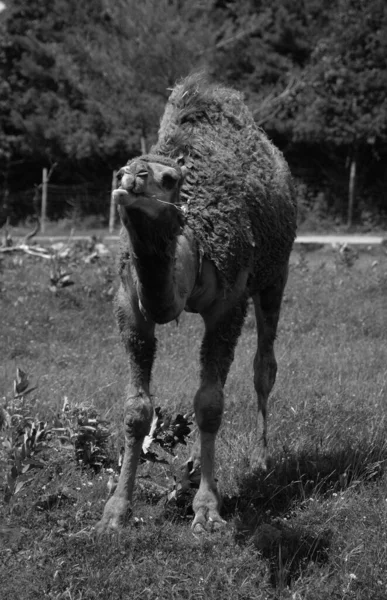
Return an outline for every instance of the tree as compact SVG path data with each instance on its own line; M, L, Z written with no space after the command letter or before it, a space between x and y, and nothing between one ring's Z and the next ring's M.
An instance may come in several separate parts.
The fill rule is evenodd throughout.
M332 148L337 155L344 148L349 172L348 226L352 224L358 164L371 150L377 160L378 150L387 143L387 99L386 95L387 83L387 8L384 0L339 0L331 15L329 31L320 40L311 56L310 62L303 75L304 84L292 109L294 113L293 138L297 141L306 141Z
M325 23L324 11L325 1L309 0L307 4L302 0L249 0L233 1L224 2L215 2L212 17L219 25L215 53L208 58L213 72L220 73L225 82L244 90L248 101L253 111L261 122L262 102L269 108L264 114L265 128L276 134L288 131L287 115L276 106L274 111L270 109L270 101L283 93L290 83L298 80L310 56L317 37Z
M4 56L1 67L4 79L10 83L7 93L9 107L12 97L15 101L8 123L7 136L19 135L19 153L40 155L47 160L71 156L77 160L103 154L115 154L117 150L132 154L139 145L139 136L145 131L153 131L168 93L167 88L173 85L176 79L191 69L196 59L195 46L198 42L198 36L194 37L189 24L184 22L176 2L149 0L140 3L129 0L96 0L92 5L70 0L30 0L27 4L20 0L14 0L5 23L5 36L0 48Z
M61 165L56 174L64 171L66 164L74 177L75 170L87 172L89 181L104 169L110 170L140 151L141 138L155 136L165 101L169 94L168 88L200 62L201 49L206 32L201 20L206 10L197 12L193 20L193 6L173 0L95 0L91 3L81 3L76 0L9 0L0 23L3 34L0 39L0 106L3 110L0 119L0 170L5 174L10 164L20 163L20 169L12 171L14 181L24 162L41 166L57 162Z

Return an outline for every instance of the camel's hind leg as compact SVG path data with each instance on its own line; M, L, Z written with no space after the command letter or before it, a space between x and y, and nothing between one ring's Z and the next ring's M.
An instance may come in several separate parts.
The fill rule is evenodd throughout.
M287 279L288 270L287 265L278 279L270 286L253 296L258 332L258 347L254 361L254 384L258 401L258 419L257 428L260 439L251 459L251 467L257 467L266 468L267 452L267 400L275 382L277 370L277 364L274 352L274 347L283 293Z
M201 479L199 489L194 499L193 506L195 516L192 527L196 532L219 527L224 522L219 515L220 501L214 476L215 444L216 436L221 423L223 408L223 389L230 366L233 360L235 347L242 328L247 306L247 298L242 298L234 306L220 317L215 316L213 311L211 315L203 315L206 328L201 350L201 384L195 396L194 403L196 418L200 433L200 451ZM190 460L195 463L195 456Z

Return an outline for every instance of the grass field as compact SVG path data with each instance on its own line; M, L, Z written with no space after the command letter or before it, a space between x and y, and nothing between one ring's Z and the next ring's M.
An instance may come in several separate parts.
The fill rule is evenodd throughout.
M136 495L132 525L117 538L96 540L93 531L107 497L108 472L80 468L70 448L48 447L43 468L30 469L26 483L8 502L4 501L7 450L0 450L2 473L0 493L0 595L2 600L31 599L222 599L259 599L326 600L330 599L385 600L387 596L387 256L385 248L362 250L352 266L337 251L327 248L312 252L294 252L276 345L279 369L269 408L269 466L266 473L252 472L248 464L253 447L256 409L251 367L257 343L253 312L249 312L226 387L226 408L217 446L217 476L224 499L223 514L228 523L223 531L195 536L190 529L191 514L188 506L154 501L140 488ZM110 454L114 460L122 443L122 397L128 374L112 313L112 297L116 284L113 256L88 264L75 255L64 264L74 285L50 291L50 261L16 254L8 254L0 263L1 340L0 394L10 406L16 367L22 368L37 389L25 397L28 408L38 419L53 422L66 396L71 405L92 406L111 424ZM190 412L198 378L198 357L202 328L199 316L184 314L178 326L174 323L158 328L159 345L153 380L155 403L173 415ZM140 479L171 485L189 451L182 445L169 465L141 465Z

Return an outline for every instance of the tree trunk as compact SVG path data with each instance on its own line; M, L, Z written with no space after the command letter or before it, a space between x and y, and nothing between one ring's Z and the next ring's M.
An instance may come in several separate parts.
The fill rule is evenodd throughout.
M347 227L349 228L352 226L353 222L354 211L356 190L356 171L357 167L356 158L356 154L352 158L350 166L349 183L348 207L347 222Z

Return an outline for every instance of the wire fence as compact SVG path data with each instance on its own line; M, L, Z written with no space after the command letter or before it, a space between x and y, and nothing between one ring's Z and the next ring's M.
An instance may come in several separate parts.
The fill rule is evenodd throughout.
M110 186L105 183L101 185L86 182L81 184L69 185L61 185L48 183L43 172L42 184L18 192L14 191L7 194L6 202L8 214L14 222L20 223L39 217L43 231L47 221L58 221L64 219L75 225L86 219L98 221L100 225L112 229L116 220L115 209L111 202L111 192L114 182L115 172Z
M102 187L89 183L78 185L61 185L47 184L47 219L54 220L67 216L74 216L75 218L93 214L103 216L108 222L110 206L111 190L110 186Z
M2 211L15 223L23 223L36 216L40 217L43 233L46 222L65 220L72 226L76 227L80 224L105 228L112 232L118 220L116 208L112 203L111 192L116 186L116 173L113 171L111 178L106 178L102 183L88 182L70 185L64 184L53 184L48 181L47 170L43 169L41 183L22 191L8 191L5 199L4 190L0 190L3 200ZM318 221L329 215L345 219L348 208L348 182L344 173L340 179L336 174L331 179L316 169L306 168L292 168L299 208L299 222L312 218ZM375 211L387 213L387 204L385 186L381 180L380 184L384 189L377 190L375 195L379 200L377 204L373 199ZM371 203L366 201L359 184L358 197L358 212L362 211L362 220L367 219Z
M17 192L10 192L7 199L8 213L14 223L22 223L39 216L41 223L41 229L44 233L45 223L66 220L70 226L78 227L81 223L90 225L98 223L98 227L113 230L118 220L116 209L111 200L111 192L115 185L114 172L111 185L105 182L101 185L89 182L72 185L61 185L44 182L44 176L41 185ZM324 191L321 185L321 180L317 181L310 173L302 173L300 177L295 177L300 215L302 217L303 212L309 212L312 208L319 212L324 211L328 203L332 205L332 201Z

